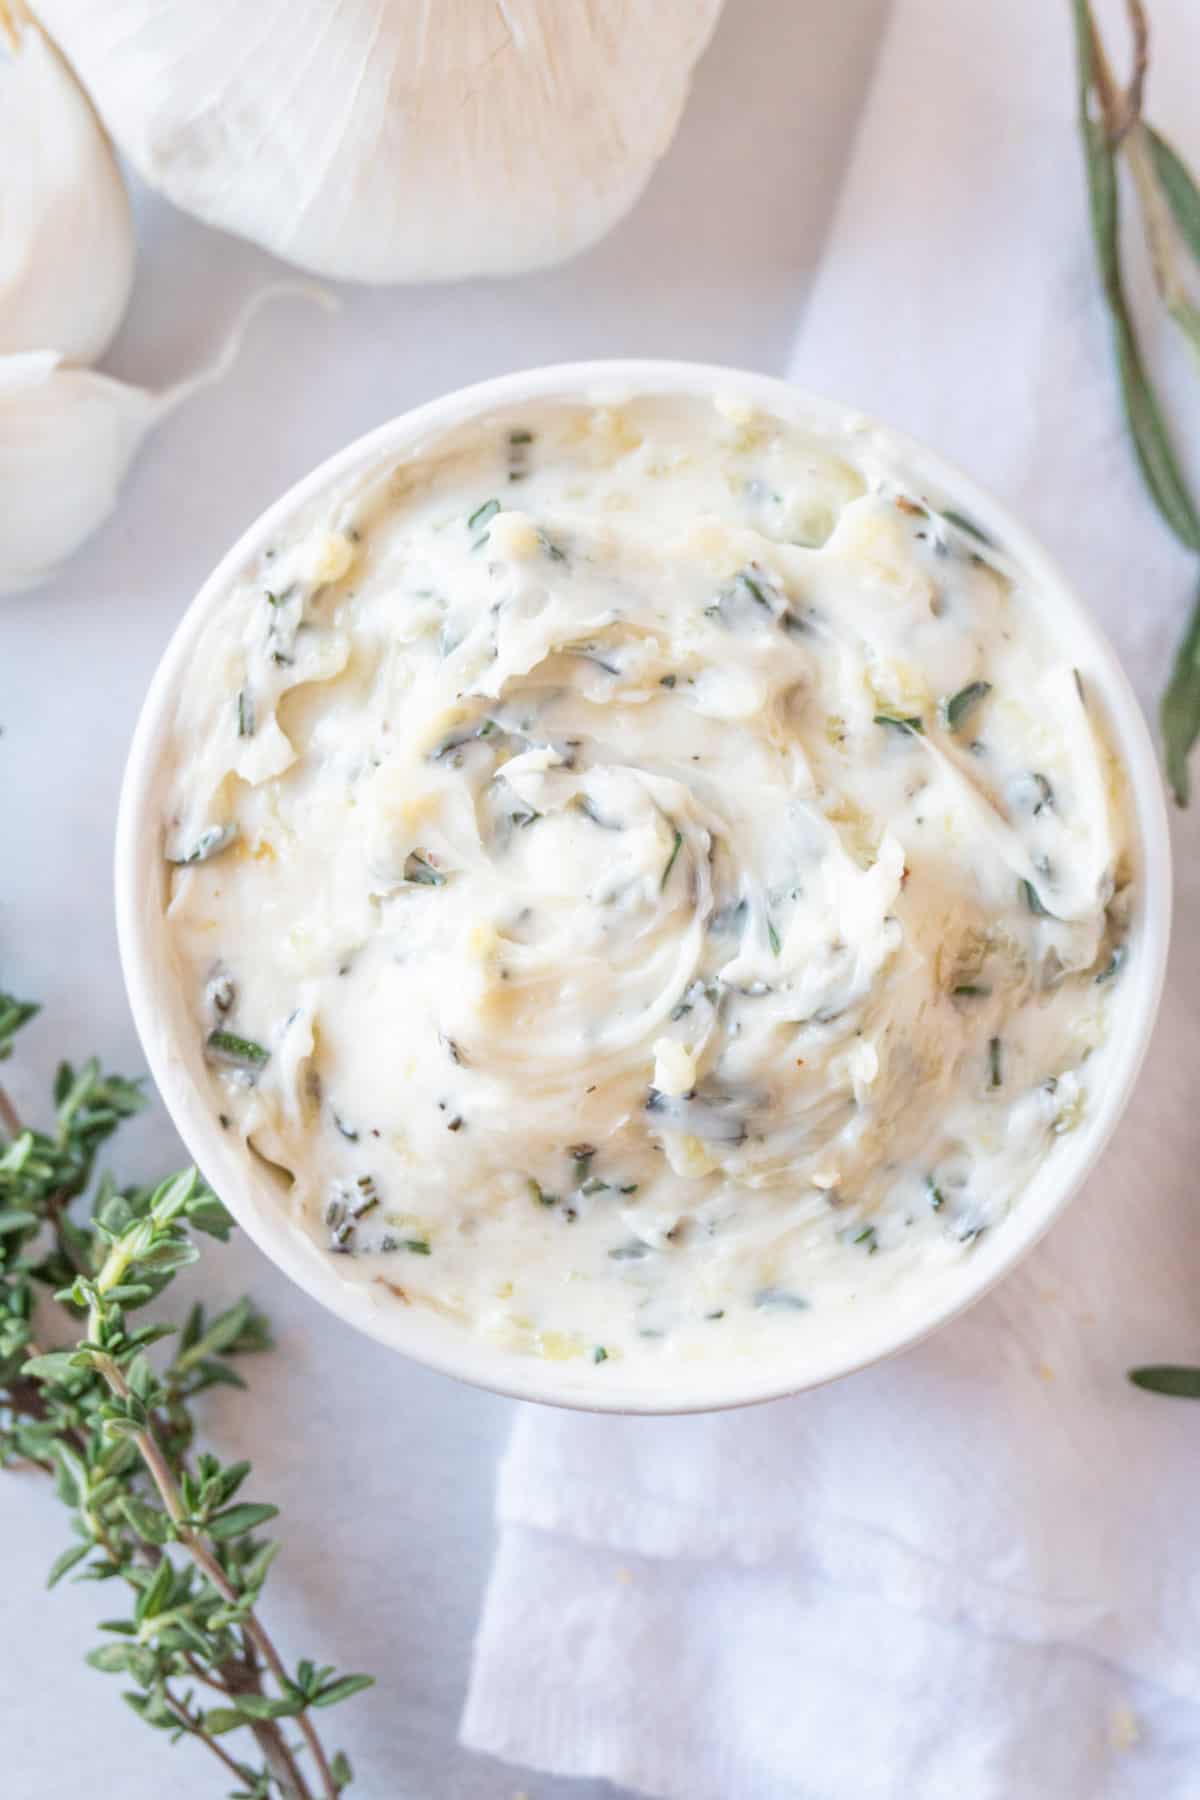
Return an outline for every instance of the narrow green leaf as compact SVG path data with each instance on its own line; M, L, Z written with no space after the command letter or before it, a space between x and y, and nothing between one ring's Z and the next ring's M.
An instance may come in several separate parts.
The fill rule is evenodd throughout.
M238 1696L237 1708L248 1720L270 1720L296 1716L303 1708L304 1702L301 1696L275 1697L248 1694Z
M102 1672L111 1673L125 1672L129 1666L133 1646L126 1643L103 1644L86 1654L85 1660L89 1666Z
M90 1542L71 1546L57 1557L51 1566L47 1579L47 1587L52 1588L73 1568L88 1555L92 1547Z
M44 1382L65 1382L78 1372L74 1363L74 1352L56 1351L33 1357L24 1363L22 1373Z
M1200 263L1200 187L1182 159L1166 139L1151 126L1145 125L1144 129L1149 142L1153 164L1163 193L1181 235L1193 257Z
M145 1542L159 1546L165 1545L172 1536L171 1520L162 1509L151 1506L133 1497L125 1496L120 1500L120 1510L135 1533Z
M134 1614L136 1622L140 1624L159 1615L168 1606L173 1588L174 1572L171 1563L164 1557L158 1564L149 1582L139 1595Z
M217 1707L208 1710L204 1715L204 1728L210 1736L219 1736L245 1726L247 1722L242 1713L231 1707Z
M355 1674L342 1677L323 1686L313 1698L312 1705L322 1707L337 1704L366 1689L375 1685L374 1678L363 1674Z
M278 1515L278 1507L268 1504L240 1503L216 1515L208 1522L205 1528L210 1536L218 1541L224 1541L253 1530L262 1524Z
M1165 749L1168 778L1176 800L1180 806L1187 806L1190 793L1188 756L1200 733L1200 597L1198 597L1176 654L1170 678L1160 705L1160 723Z
M1130 1371L1129 1378L1132 1383L1142 1389L1167 1396L1200 1399L1200 1368L1196 1368L1168 1365L1151 1365Z
M4 1060L11 1054L12 1040L16 1033L41 1010L39 1004L21 1001L6 993L0 993L0 1061Z

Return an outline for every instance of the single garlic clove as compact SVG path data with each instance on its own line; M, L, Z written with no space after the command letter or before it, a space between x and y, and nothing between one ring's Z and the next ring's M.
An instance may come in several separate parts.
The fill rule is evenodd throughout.
M53 346L67 362L90 363L102 356L120 324L130 294L135 262L134 233L127 194L111 146L83 90L36 23L0 1L0 311L0 355Z
M262 305L279 297L301 297L329 309L336 303L306 282L269 283L245 302L219 354L207 368L158 394L87 369L70 367L58 350L41 350L0 357L0 596L42 584L98 528L113 510L124 476L145 435L169 413L200 390L219 381L231 368L250 320Z
M88 370L66 367L57 352L43 351L0 357L0 490L5 496L0 526L0 593L10 593L43 582L112 511L124 472L157 413L153 395Z
M553 264L593 244L629 210L671 141L686 101L692 70L715 25L722 0L477 0L432 6L428 0L255 0L239 5L164 4L159 0L39 0L39 14L78 69L115 139L148 183L184 209L320 274L369 282L426 281L515 272Z

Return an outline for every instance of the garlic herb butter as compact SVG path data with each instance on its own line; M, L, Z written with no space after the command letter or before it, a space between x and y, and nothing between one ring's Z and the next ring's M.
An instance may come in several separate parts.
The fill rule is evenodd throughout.
M511 1351L578 1361L601 1384L619 1360L758 1355L965 1262L1088 1109L1127 949L1132 892L1122 781L1099 714L1019 567L971 521L901 480L864 439L834 444L733 404L647 396L612 408L549 401L471 425L326 497L237 580L207 623L178 701L163 839L169 934L219 1114L278 1179L280 1203L348 1281L450 1318Z

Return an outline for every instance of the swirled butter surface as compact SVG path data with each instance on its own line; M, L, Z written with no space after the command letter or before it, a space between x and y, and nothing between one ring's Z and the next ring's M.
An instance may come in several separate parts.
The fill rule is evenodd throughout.
M790 1333L833 1330L840 1312L968 1260L1091 1103L1132 900L1121 782L1095 706L1021 570L974 525L899 477L863 438L838 446L728 404L649 396L612 408L548 402L471 425L327 495L235 582L208 619L179 694L164 832L170 948L209 1067L213 1110L278 1177L280 1203L345 1275L402 1305L430 1307L513 1351L603 1366L616 1359L767 1355Z

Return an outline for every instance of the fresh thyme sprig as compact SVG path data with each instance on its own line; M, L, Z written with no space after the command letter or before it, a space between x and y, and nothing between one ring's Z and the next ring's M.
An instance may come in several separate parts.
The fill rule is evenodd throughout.
M1200 556L1200 513L1172 444L1165 417L1148 374L1125 293L1120 256L1118 160L1123 155L1133 179L1158 294L1194 352L1200 357L1200 309L1190 296L1183 266L1188 259L1200 265L1200 188L1177 153L1141 116L1149 49L1149 28L1143 0L1126 0L1134 42L1133 69L1127 86L1121 90L1112 74L1089 0L1072 0L1077 50L1079 123L1084 149L1093 240L1112 325L1125 414L1143 479L1165 522L1184 546ZM1168 777L1178 804L1186 806L1190 792L1188 756L1200 732L1200 598L1196 598L1159 710Z
M149 1726L202 1743L236 1782L235 1800L336 1800L353 1778L344 1754L326 1755L311 1715L372 1684L305 1659L289 1670L257 1615L259 1597L278 1546L254 1534L278 1512L273 1505L238 1498L251 1467L194 1451L193 1401L214 1384L244 1386L233 1359L271 1347L269 1322L244 1299L212 1317L197 1303L181 1328L162 1322L131 1324L131 1315L159 1296L178 1270L199 1257L196 1233L227 1239L232 1221L193 1169L150 1188L121 1189L108 1173L94 1181L96 1154L119 1125L145 1104L140 1083L105 1074L94 1059L77 1072L64 1063L54 1083L55 1122L46 1133L24 1127L0 1087L0 1465L46 1471L69 1512L75 1540L51 1566L49 1586L66 1576L122 1583L132 1598L128 1614L103 1623L106 1640L87 1657L93 1667L128 1678L124 1698ZM14 1035L39 1009L0 994L0 1062L10 1055ZM151 1346L179 1331L173 1356L159 1369L150 1361ZM241 1730L253 1740L260 1760L247 1762L226 1740Z

